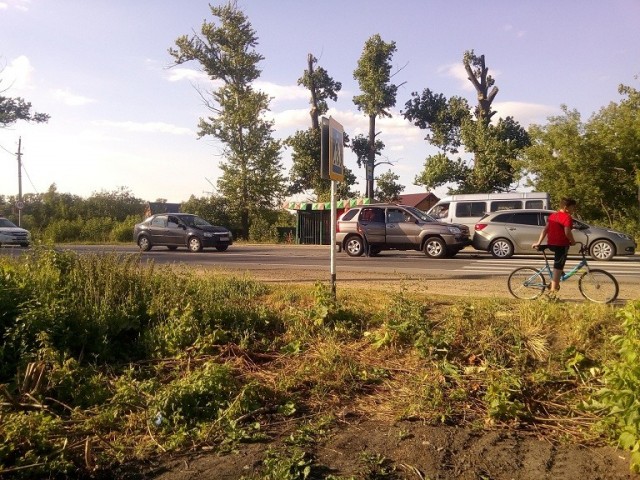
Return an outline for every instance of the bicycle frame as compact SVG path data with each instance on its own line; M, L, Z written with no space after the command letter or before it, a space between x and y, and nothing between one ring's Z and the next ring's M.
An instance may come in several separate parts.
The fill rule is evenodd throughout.
M586 266L588 271L588 262L582 248L581 248L582 258L578 264L573 267L570 271L565 273L560 277L560 281L562 282L568 279L574 275ZM552 279L552 270L544 248L542 251L545 262L545 266L538 270L538 273L546 273Z

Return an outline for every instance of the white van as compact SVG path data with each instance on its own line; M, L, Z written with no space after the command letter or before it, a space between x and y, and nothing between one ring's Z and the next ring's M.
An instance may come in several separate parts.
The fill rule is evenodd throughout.
M509 192L507 193L472 194L463 194L448 196L438 201L427 213L431 216L442 221L467 225L472 233L475 225L485 213L508 209L550 209L550 197L548 193L542 192Z

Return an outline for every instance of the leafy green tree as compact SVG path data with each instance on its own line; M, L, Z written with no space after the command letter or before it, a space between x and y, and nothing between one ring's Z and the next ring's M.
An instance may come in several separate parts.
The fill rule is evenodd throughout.
M522 151L530 142L527 132L511 117L492 122L495 112L492 108L492 103L498 93L498 89L485 64L484 55L478 56L472 50L464 53L463 64L470 80L477 92L478 104L472 112L467 101L463 98L454 96L449 99L426 88L421 95L414 91L411 98L405 105L403 116L421 129L430 130L425 139L442 151L426 158L424 170L415 178L415 183L430 189L447 184L453 184L452 192L463 193L509 191L522 175ZM473 159L466 161L462 157L451 158L447 155L458 155L461 146Z
M203 22L200 35L182 36L176 40L176 48L168 49L177 65L196 60L213 81L221 82L221 86L211 92L207 106L213 115L199 121L199 137L211 135L223 144L226 161L220 164L222 174L217 183L218 190L229 202L232 212L239 217L243 238L248 236L251 216L262 209L272 208L282 197L285 188L280 159L281 143L273 138L273 122L265 119L264 114L269 108L270 99L266 94L253 88L253 82L261 76L257 65L264 58L254 50L258 42L255 32L244 13L237 8L235 2L230 2L223 6L217 7L210 6L212 16L218 19L220 24Z
M236 232L241 226L234 223L234 219L228 201L225 197L217 195L213 195L205 197L196 197L192 194L187 201L182 203L181 207L181 211L193 213L205 219L215 225L221 225L226 227Z
M578 112L562 106L563 115L549 117L547 125L534 125L528 130L533 143L525 152L526 166L531 178L531 184L538 190L547 191L555 201L565 196L574 197L578 202L580 215L586 220L606 223L612 226L621 225L638 230L640 182L638 176L640 165L640 93L633 88L621 86L620 93L626 96L620 103L612 103L602 109L585 123ZM630 225L630 219L636 219L635 225Z
M327 100L337 101L337 94L341 89L341 83L334 81L322 67L316 66L318 60L310 53L308 59L308 68L298 81L298 85L302 85L310 91L310 104L311 127L306 130L300 130L286 140L286 145L292 148L292 167L290 171L290 179L289 194L296 194L309 190L313 190L318 201L328 200L330 196L330 180L321 178L320 170L321 148L320 116L325 114L328 110ZM351 170L345 167L345 181L337 183L337 194L343 198L348 198L351 194L350 187L355 184L356 179ZM348 147L349 139L345 132L344 143Z
M47 123L50 117L48 114L42 113L32 112L32 104L20 97L11 98L3 95L7 90L0 90L0 128L5 128L10 126L21 120L24 121L39 123Z
M353 102L369 119L368 151L367 162L374 176L375 172L376 140L376 118L381 117L392 117L389 109L395 106L398 86L391 83L391 61L396 50L395 42L386 43L381 39L380 34L375 34L366 41L353 78L358 81L362 93L353 97ZM366 197L372 199L374 191L374 181L372 177L367 183Z
M398 200L400 195L405 188L406 187L396 182L401 178L390 170L380 175L377 179L377 186L375 194L375 198L383 202L393 202Z

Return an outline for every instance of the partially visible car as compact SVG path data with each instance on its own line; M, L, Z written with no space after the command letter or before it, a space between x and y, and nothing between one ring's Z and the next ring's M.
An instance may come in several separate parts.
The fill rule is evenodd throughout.
M134 227L134 240L142 251L147 251L156 246L165 246L172 250L185 246L190 252L198 252L205 248L214 247L219 251L226 251L233 242L232 232L225 227L212 225L202 218L196 215L183 213L171 213L167 214L156 214L149 217Z
M495 258L508 258L516 254L538 253L531 246L538 241L540 234L553 210L535 209L531 210L504 210L490 213L481 218L475 225L472 245L477 250L489 251ZM614 256L634 255L637 246L632 236L615 230L596 226L574 219L574 239L578 242L586 243L591 257L596 260L611 260ZM576 245L570 249L570 253L575 254L579 253L580 246Z
M29 231L19 227L5 217L0 217L0 245L18 245L25 248L29 246L31 242L31 236Z
M463 248L470 244L469 228L463 225L440 222L419 209L409 206L390 204L374 204L354 207L343 213L337 222L336 244L346 251L349 256L361 256L364 252L364 240L368 241L370 255L377 255L383 250L414 250L423 251L427 257L434 258L453 257Z

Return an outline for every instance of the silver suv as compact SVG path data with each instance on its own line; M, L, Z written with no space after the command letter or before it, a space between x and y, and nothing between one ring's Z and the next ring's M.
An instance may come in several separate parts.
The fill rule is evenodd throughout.
M452 257L470 243L469 228L463 225L440 222L417 208L392 204L375 204L354 207L342 214L337 223L336 243L351 256L361 256L364 252L364 237L369 245L369 253L375 256L383 250L413 250L424 251L427 257L434 258Z

